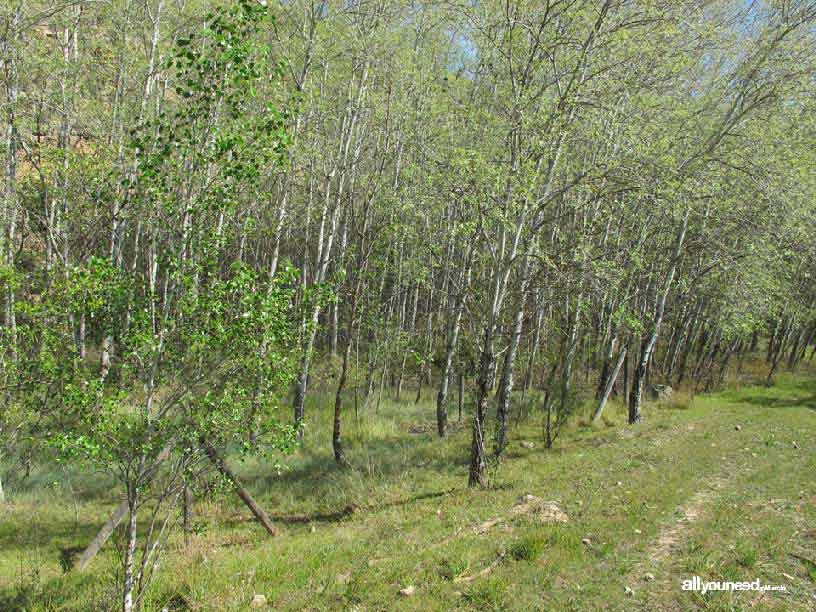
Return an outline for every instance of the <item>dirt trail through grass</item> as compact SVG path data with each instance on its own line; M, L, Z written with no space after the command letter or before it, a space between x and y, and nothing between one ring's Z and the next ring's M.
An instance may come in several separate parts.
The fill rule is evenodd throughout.
M641 562L630 572L625 580L625 589L632 589L630 594L645 604L647 610L657 600L666 604L665 595L675 590L677 586L673 569L682 553L683 546L687 543L690 532L698 520L710 511L711 504L719 497L726 485L726 481L720 477L704 481L704 485L685 503L678 507L672 518L661 527L658 537L649 548Z
M656 565L663 562L669 553L676 550L682 542L689 526L697 520L724 485L725 480L717 479L712 481L708 481L705 488L698 491L689 502L680 507L676 513L680 516L672 523L664 526L657 541L650 551L648 560L651 564Z
M728 484L724 478L717 476L698 480L699 488L690 495L661 526L659 531L633 569L625 575L623 583L625 591L637 600L643 600L645 592L651 594L647 599L654 601L654 596L660 593L664 594L676 588L672 567L675 558L679 556L692 528L697 521L708 512L712 504L721 494ZM699 428L700 424L694 422L679 424L660 432L652 438L651 443L657 447L670 440L676 441L682 438L689 452L698 441L693 439L693 433Z
M661 432L660 438L673 438L685 451L677 460L691 469L693 481L671 515L660 521L647 546L638 554L632 569L625 573L619 587L629 604L621 604L620 609L678 611L693 609L738 610L744 607L773 610L816 610L816 594L813 590L814 573L808 560L813 553L813 545L804 526L816 500L799 469L811 462L796 439L809 430L800 426L813 422L805 412L801 421L787 420L792 414L735 410L724 401L714 422L709 414L703 416L705 423L696 418ZM695 575L710 580L743 581L761 578L762 584L786 585L786 592L718 593L701 594L680 591L681 581ZM793 554L800 547L809 551L804 555ZM773 405L774 399L769 398L760 405Z

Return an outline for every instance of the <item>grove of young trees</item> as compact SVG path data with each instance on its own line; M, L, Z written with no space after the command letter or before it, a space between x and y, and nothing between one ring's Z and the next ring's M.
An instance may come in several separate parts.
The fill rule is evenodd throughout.
M305 419L316 368L329 361L337 370L331 384L334 460L349 465L343 432L352 410L375 410L384 396L410 402L434 394L436 432L444 437L456 406L471 426L469 484L482 487L507 446L510 424L522 411L539 422L548 447L572 413L591 402L590 418L598 422L612 393L626 401L632 426L642 420L644 396L655 383L712 390L753 351L766 350L767 382L816 353L816 0L106 0L8 0L0 10L0 121L3 133L0 256L0 481L19 477L32 453L52 453L106 470L120 483L123 505L95 543L97 549L121 520L128 532L121 593L124 612L138 608L165 530L189 500L192 475L212 468L227 478L271 533L276 528L227 465L233 454L267 454L270 465L312 438ZM136 527L149 516L148 533Z

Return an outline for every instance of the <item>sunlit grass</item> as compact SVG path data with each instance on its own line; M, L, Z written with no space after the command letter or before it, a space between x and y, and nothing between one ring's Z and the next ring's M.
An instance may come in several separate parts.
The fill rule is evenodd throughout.
M541 415L535 415L515 427L502 464L491 471L493 486L485 492L466 488L469 428L455 429L445 441L435 437L432 390L417 405L411 392L400 402L384 396L379 405L346 399L344 439L351 467L342 471L333 464L330 439L332 393L309 396L306 443L277 473L261 460L231 461L284 533L270 540L235 498L227 494L196 503L196 534L188 548L177 531L171 537L145 604L146 610L246 610L254 594L264 594L274 609L512 609L695 609L739 609L749 605L746 593L716 594L704 598L679 591L680 579L693 573L715 580L759 577L769 583L791 583L787 595L765 594L759 609L807 609L815 586L811 567L790 554L816 559L816 543L806 530L816 523L814 472L816 413L808 403L816 393L816 383L805 377L782 377L776 387L749 387L712 396L677 394L682 405L649 403L642 426L628 428L625 407L616 400L608 405L603 425L587 426L577 414L549 452L543 447ZM87 544L115 504L115 495L106 479L53 467L35 467L31 479L10 492L10 502L0 514L0 610L97 610L116 602L110 584L118 563L115 546L109 545L86 574L63 573L59 550ZM644 566L665 528L678 520L678 510L715 476L727 483L688 527L677 551L655 567ZM530 518L503 521L479 536L475 527L488 520L505 517L523 494L557 502L571 518L567 524L545 524ZM652 572L665 590L650 592L638 572ZM414 595L400 596L400 588L415 586ZM533 449L521 447L521 440L535 442ZM625 595L624 586L634 589L634 597Z

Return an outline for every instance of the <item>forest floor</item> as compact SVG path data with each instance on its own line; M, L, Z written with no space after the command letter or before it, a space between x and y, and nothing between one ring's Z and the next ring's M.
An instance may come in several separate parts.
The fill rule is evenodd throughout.
M282 529L281 537L269 538L232 494L196 504L196 534L187 545L181 533L172 534L145 603L146 610L248 610L255 595L264 595L269 610L352 610L816 610L816 378L812 375L782 376L775 387L745 386L721 393L646 405L644 423L629 428L622 407L612 403L601 427L573 424L549 451L543 447L539 418L514 428L508 450L487 491L466 488L469 429L464 426L442 442L434 437L432 401L383 402L377 414L372 407L347 412L349 470L336 469L331 458L328 408L317 410L323 400L314 397L306 448L286 460L287 469L279 474L262 463L232 463ZM10 502L0 510L0 610L103 610L116 600L112 577L119 560L111 543L85 573L62 572L61 551L88 543L117 502L105 476L38 468L10 494ZM681 590L682 581L696 575L703 580L754 581L786 587L786 591L697 592ZM537 504L518 505L527 494L553 503L544 514L524 511Z

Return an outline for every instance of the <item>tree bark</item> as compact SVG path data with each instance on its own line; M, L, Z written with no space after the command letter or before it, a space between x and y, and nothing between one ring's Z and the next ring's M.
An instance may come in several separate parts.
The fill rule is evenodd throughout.
M134 599L133 595L134 587L134 566L137 531L137 509L138 497L135 486L131 485L128 495L128 507L129 517L127 531L127 539L125 551L123 587L123 612L132 612L134 605Z
M347 381L348 363L350 358L351 342L350 338L347 338L345 343L341 373L335 395L332 438L332 444L335 461L340 466L345 466L347 462L345 456L342 445L341 430L342 404L342 395Z
M509 345L505 355L498 397L497 410L497 428L495 446L495 455L498 459L506 447L507 441L507 433L508 417L514 382L514 371L518 348L522 333L524 314L530 277L530 256L526 255L524 261L521 274L519 302L517 306Z
M600 420L613 387L625 360L628 350L628 346L623 346L619 352L615 365L607 379L603 390L598 401L598 405L592 418L592 422L596 423Z
M203 447L207 456L219 472L231 483L237 494L271 536L277 536L279 532L263 509L241 483L235 474L230 468L214 447L205 441Z
M453 305L448 328L446 348L440 380L439 390L437 396L437 430L439 437L444 437L446 433L448 416L447 411L447 400L454 355L457 347L466 294L471 282L471 276L473 247L471 243L468 248L468 253L466 257L466 268L462 276L462 280L456 300Z
M669 270L665 283L659 296L654 321L650 335L643 340L638 364L635 370L631 394L629 402L629 424L635 424L642 420L641 410L643 389L647 372L648 365L658 337L665 310L667 298L670 291L684 243L691 211L687 210L676 238Z
M458 421L461 422L462 418L464 399L464 375L460 370L458 373Z

